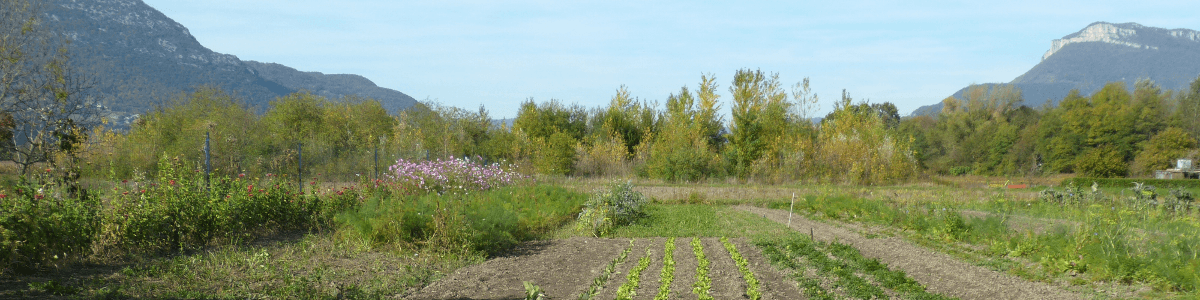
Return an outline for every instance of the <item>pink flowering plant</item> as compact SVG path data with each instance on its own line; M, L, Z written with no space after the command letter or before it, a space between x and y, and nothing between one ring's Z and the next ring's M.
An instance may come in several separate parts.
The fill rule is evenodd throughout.
M428 193L436 193L441 194L447 192L485 191L499 187L512 185L531 177L513 171L514 166L495 163L487 165L474 161L458 158L453 159L440 159L429 161L413 161L401 159L388 168L387 177L391 184L405 190Z

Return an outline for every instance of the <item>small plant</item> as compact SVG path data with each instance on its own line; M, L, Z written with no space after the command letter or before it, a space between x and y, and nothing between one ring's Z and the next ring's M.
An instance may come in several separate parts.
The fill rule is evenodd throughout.
M597 237L605 235L616 227L629 224L646 215L644 207L648 202L645 196L633 190L632 183L613 184L609 189L597 191L584 205L583 211L579 215L575 227L577 231L589 233Z
M550 300L545 295L541 288L532 282L528 281L524 281L523 283L526 293L524 300Z
M674 252L676 248L675 243L675 237L671 237L667 241L664 247L664 264L660 274L660 281L659 292L653 300L664 300L668 298L670 291L670 286L674 280L675 267Z
M727 237L722 237L721 241L726 249L730 254L747 284L747 288L745 294L747 296L752 300L756 300L761 299L761 291L759 291L759 287L760 283L748 266L748 260L743 257L732 242L731 243Z
M587 290L579 296L578 300L589 300L593 298L595 294L607 282L611 275L615 272L616 266L623 262L627 258L633 247L633 240L630 240L629 246L607 265L598 277L594 278L592 283Z
M691 244L695 256L698 262L696 273L696 278L692 292L696 294L699 300L711 300L714 298L710 295L711 283L711 278L709 277L710 265L711 262L707 259L703 251L703 247L698 236L692 239Z
M638 265L627 275L627 281L622 286L618 288L616 299L621 300L632 300L636 295L636 290L640 283L640 278L642 273L649 266L651 259L652 251L648 248L645 255L638 261Z

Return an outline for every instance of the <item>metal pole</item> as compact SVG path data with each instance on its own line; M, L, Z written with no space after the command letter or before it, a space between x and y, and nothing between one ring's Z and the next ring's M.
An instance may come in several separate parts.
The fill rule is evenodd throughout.
M379 152L379 148L378 143L375 147L374 152L374 171L375 179L378 180L379 178L379 174L378 161L379 157L378 152Z
M205 166L205 184L206 192L208 192L210 188L211 160L210 136L210 132L206 132L205 145L204 143Z

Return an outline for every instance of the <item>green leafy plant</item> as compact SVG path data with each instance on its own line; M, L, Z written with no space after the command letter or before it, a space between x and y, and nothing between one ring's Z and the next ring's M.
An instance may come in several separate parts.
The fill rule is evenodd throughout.
M676 248L675 241L675 237L670 237L665 244L664 249L663 267L660 274L660 282L659 291L653 300L664 300L668 298L670 291L670 286L674 280L675 274L675 267L676 263L674 259L674 252Z
M651 260L652 251L648 248L645 255L639 260L637 265L627 276L626 282L618 288L616 299L621 300L632 300L636 295L636 290L640 283L641 275L649 265Z
M550 300L545 295L541 288L532 282L528 281L524 281L523 283L526 293L524 300Z
M706 258L700 239L698 237L694 237L691 242L693 252L698 262L696 270L696 278L693 287L692 292L697 295L698 299L705 300L713 300L712 296L710 295L711 283L711 278L709 277L710 265L711 262Z
M593 298L595 294L605 285L611 276L616 270L617 265L621 264L626 259L633 248L633 240L630 241L629 245L601 271L601 274L594 278L591 285L577 298L580 300L589 300Z
M742 274L747 284L747 288L745 294L749 299L756 300L761 299L760 283L749 268L748 260L743 257L732 242L731 243L727 237L722 237L721 241Z

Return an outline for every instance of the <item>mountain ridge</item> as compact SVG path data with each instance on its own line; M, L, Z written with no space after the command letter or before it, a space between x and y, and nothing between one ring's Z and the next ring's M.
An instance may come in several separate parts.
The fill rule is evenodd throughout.
M1078 89L1083 95L1090 95L1110 82L1124 82L1127 88L1133 88L1137 80L1150 79L1163 89L1176 90L1184 89L1200 75L1200 31L1188 29L1168 29L1146 26L1136 23L1120 23L1094 22L1079 31L1051 41L1051 46L1039 63L1023 74L1008 82L1021 90L1025 100L1022 104L1028 106L1055 105L1073 89ZM922 115L936 116L943 106L939 103L923 106L913 111L912 116ZM968 87L964 87L949 96L961 98ZM1004 83L986 83L985 87Z
M354 95L379 100L384 108L392 112L412 106L417 101L401 91L380 87L366 77L350 74L326 74L318 72L304 72L278 64L244 61L234 55L215 52L201 44L186 27L140 0L46 0L43 6L44 22L71 40L70 49L73 56L72 65L97 77L96 91L103 95L110 119L116 120L118 126L124 125L172 97L202 85L214 86L243 98L249 106L262 110L275 98L301 90L334 99Z

